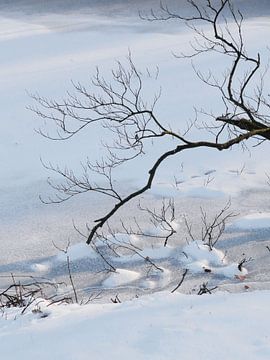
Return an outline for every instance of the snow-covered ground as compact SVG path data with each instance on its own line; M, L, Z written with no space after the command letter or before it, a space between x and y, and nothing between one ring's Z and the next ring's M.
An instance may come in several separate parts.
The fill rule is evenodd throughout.
M211 150L187 153L168 163L161 169L151 191L142 197L141 205L158 210L162 199L175 198L175 219L171 224L176 232L164 247L164 239L154 238L165 234L164 228L157 227L132 203L115 217L116 236L107 239L114 244L116 252L101 248L101 255L85 245L84 240L74 228L73 223L84 233L86 223L90 224L113 205L108 199L91 196L79 197L61 205L45 205L40 202L38 195L45 197L51 192L46 183L47 171L41 166L40 159L78 169L78 164L88 156L92 160L102 153L102 145L94 139L105 137L103 129L95 128L68 142L50 142L33 131L43 124L25 107L32 102L28 94L37 92L51 98L62 98L71 87L71 80L86 82L97 65L107 74L117 59L124 60L129 48L138 67L158 65L160 70L159 82L164 89L158 110L162 120L178 127L183 126L192 118L193 104L217 111L220 105L213 101L214 93L199 83L189 63L172 57L171 52L187 47L191 36L183 26L142 22L137 15L137 8L155 6L155 1L129 2L128 6L119 0L112 3L108 1L93 2L89 1L71 2L65 8L61 0L44 2L39 8L36 2L24 0L18 8L18 1L0 3L1 84L0 179L0 288L5 288L10 282L10 272L21 281L28 275L52 281L65 281L68 285L61 292L72 294L68 274L67 259L80 300L101 293L94 302L86 306L38 305L49 316L43 319L31 306L23 317L19 315L20 310L12 309L5 311L0 319L0 357L12 359L58 359L63 356L67 359L120 359L196 359L270 359L270 349L267 328L269 322L270 258L270 188L266 173L270 174L269 155L269 144L263 144L243 153L237 148L224 153L216 153ZM267 58L269 33L269 2L247 0L245 4L245 37L249 50L256 54L258 50ZM201 241L202 218L201 208L211 220L229 201L231 210L236 216L229 219L224 233L212 250ZM125 191L139 187L154 158L163 148L153 149L151 156L118 174L119 187ZM147 237L124 234L118 219L134 226L134 216ZM200 297L196 295L203 284L222 292ZM214 56L200 65L219 69L223 67ZM190 295L170 294L181 279L185 268L187 272L179 291ZM124 304L107 304L117 296ZM193 240L187 230L186 220L192 226ZM117 246L124 243L129 249L118 250ZM179 101L181 101L181 118L179 122ZM270 80L265 78L266 86L270 85ZM115 271L104 261L104 257Z
M20 311L11 309L0 319L0 345L1 357L9 360L22 359L57 360L61 358L68 360L81 360L88 359L105 360L109 358L113 360L136 359L172 360L179 358L186 360L191 360L199 358L203 360L230 360L235 358L239 360L268 360L270 356L269 324L270 316L269 304L270 296L269 290L242 294L219 293L212 295L196 296L192 295L172 294L164 292L145 297L121 304L91 304L83 306L75 305L55 305L47 308L45 303L40 302L37 306L33 305L24 316L20 316ZM37 307L40 311L32 313Z

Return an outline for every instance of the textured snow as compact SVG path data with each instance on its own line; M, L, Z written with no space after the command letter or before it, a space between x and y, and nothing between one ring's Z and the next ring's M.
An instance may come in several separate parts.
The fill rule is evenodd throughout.
M108 278L103 281L103 286L110 288L114 288L120 286L125 285L133 281L137 280L140 276L140 274L134 271L123 269L116 269L116 271L111 273Z
M259 289L269 289L270 249L270 193L265 172L269 172L269 144L265 143L244 153L235 148L228 152L214 152L210 149L183 153L160 169L151 192L144 195L143 200L151 209L158 209L161 199L174 197L178 218L172 224L177 231L166 247L157 239L143 243L140 237L123 234L118 229L115 236L107 239L115 243L130 243L142 249L141 255L155 261L159 269L137 255L118 257L101 249L106 259L114 264L117 272L107 273L107 265L91 248L86 246L73 227L73 221L81 230L113 206L106 198L88 197L75 198L65 205L47 206L40 203L38 195L51 195L45 181L48 174L40 165L40 157L46 161L80 170L78 166L87 156L93 161L102 156L102 146L95 139L107 140L104 129L90 128L88 132L68 142L49 142L35 134L34 129L44 124L25 108L31 101L25 90L60 100L71 89L70 79L87 85L98 64L106 76L118 60L123 60L130 48L136 64L141 70L150 64L159 66L160 78L157 88L150 86L151 93L163 87L161 102L157 107L161 119L166 123L170 119L172 127L184 129L194 107L217 110L220 105L213 102L215 95L211 90L198 83L190 64L171 57L171 53L184 49L191 39L183 28L164 23L160 25L138 21L137 10L133 17L126 17L130 7L120 2L113 9L106 0L98 12L92 1L87 11L61 13L63 4L48 12L58 1L43 2L47 11L30 10L39 3L28 0L22 15L20 5L14 13L4 12L18 2L5 2L5 11L1 11L0 41L1 45L0 76L2 85L1 104L0 161L1 165L0 250L1 289L10 281L10 273L20 276L45 276L51 280L67 280L66 259L69 255L72 276L79 294L87 297L93 292L102 290L102 304L49 306L41 299L30 307L24 316L19 315L23 309L6 309L0 318L0 359L81 360L85 359L188 360L199 358L203 360L265 360L270 358L269 333L269 291L248 291ZM200 207L204 208L209 216L215 215L227 202L231 198L232 208L239 216L211 252L200 240ZM118 174L119 189L125 192L142 185L143 175L147 174L155 158L165 148L161 146L151 148L151 155L143 161L139 157L138 162ZM250 18L243 24L249 49L256 54L258 49L268 56L267 49L269 34L269 18ZM126 207L119 217L127 224L137 215L143 230L153 236L165 236L162 228L151 226L134 204ZM184 268L188 269L187 276L179 291L189 294L197 292L201 284L206 283L209 288L217 286L227 292L204 296L173 294L167 292L155 293L161 289L172 290L179 282ZM197 241L186 243L187 237L180 214L192 220ZM224 72L222 65L214 57L197 65ZM250 257L255 259L239 271L238 260ZM104 304L117 295L123 304ZM72 244L65 253L56 249L52 243L64 249L70 239ZM69 283L64 291L73 294ZM269 77L265 77L265 85L269 88ZM259 8L257 3L251 13Z
M270 228L270 213L261 212L263 213L258 212L258 213L249 214L245 216L241 217L235 221L232 225L238 228L243 229L257 229Z
M63 249L63 251L60 250L58 255L56 261L65 261L67 260L67 256L69 257L71 261L74 261L86 258L91 259L98 257L97 256L97 255L93 249L84 242L83 243L79 243L74 245L70 245L67 249Z
M37 358L41 360L55 359L78 360L94 359L131 360L174 360L178 358L185 360L195 359L199 357L203 360L227 360L231 359L246 360L268 360L270 356L269 333L270 312L269 308L270 294L268 290L239 294L219 293L201 296L174 294L163 292L124 303L118 304L91 304L84 306L75 305L63 306L65 305L47 307L41 301L38 306L48 317L40 318L40 314L34 314L30 311L35 308L34 304L23 317L19 315L20 310L8 309L5 315L0 318L0 349L2 358L13 360L18 359L25 360Z
M225 254L221 251L214 248L210 249L208 245L207 245L201 241L193 241L182 249L185 256L185 261L187 269L195 273L209 272L209 273L217 275L221 275L230 278L244 278L248 273L247 269L243 267L239 270L237 263L228 264Z

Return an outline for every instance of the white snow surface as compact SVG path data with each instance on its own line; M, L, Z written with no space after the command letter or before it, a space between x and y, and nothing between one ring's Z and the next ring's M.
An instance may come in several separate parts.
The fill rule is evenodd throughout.
M97 254L83 243L72 244L66 253L56 251L51 242L65 244L70 236L76 242L79 236L73 233L72 219L82 227L109 205L105 201L80 199L62 206L46 207L39 202L38 194L48 194L44 179L49 175L40 164L40 158L80 171L78 164L89 156L92 161L103 155L101 146L95 139L106 140L104 129L91 128L89 132L71 142L51 143L34 133L34 129L43 125L25 106L32 102L25 90L55 99L65 97L65 90L71 90L70 79L87 84L97 64L107 74L115 64L115 60L124 60L129 48L139 69L143 69L151 64L160 68L160 78L157 88L162 84L164 96L158 109L161 120L172 119L171 125L182 128L191 116L194 105L219 112L219 104L214 103L215 95L198 82L190 64L171 57L171 51L183 50L192 38L182 27L167 32L167 28L150 30L150 24L119 17L104 18L92 15L89 23L89 14L65 14L26 16L19 14L15 17L2 13L1 18L0 40L2 49L0 76L2 82L1 107L2 118L0 138L1 185L0 242L0 259L1 273L26 272L54 277L61 276L67 254L74 266L78 289L108 290L107 299L117 294L134 300L118 304L60 305L49 306L41 299L29 307L24 315L20 315L21 309L5 309L0 315L0 359L80 360L89 359L99 360L112 359L191 360L199 358L203 360L270 360L269 317L270 290L247 292L257 288L269 289L269 230L270 224L269 191L266 174L269 170L269 144L265 143L242 154L237 147L228 152L217 153L209 150L185 153L161 168L148 200L156 204L158 199L173 197L183 212L189 211L199 230L200 206L207 204L209 213L227 197L232 197L232 204L243 213L254 211L233 221L227 240L229 244L222 240L222 251L215 249L211 251L198 240L183 247L184 237L181 221L173 224L177 230L177 244L166 246L142 246L141 255L155 260L163 271L153 271L147 278L142 263L133 269L135 255L111 259L117 263L116 272L96 280ZM269 18L247 19L244 25L248 47L256 54L260 50L264 56L270 34ZM189 270L182 290L188 293L204 281L219 285L246 292L238 294L222 293L200 296L154 291L175 286L184 267ZM163 150L162 146L153 149L152 156L119 173L119 181L135 188L141 185L143 171L147 173L158 153ZM118 233L114 242L130 242L140 248L142 239ZM244 268L240 272L237 261L242 256L255 258L250 271ZM206 61L210 68L223 72L222 64L214 57ZM145 227L151 235L165 235L162 229ZM253 230L257 237L238 236L238 231ZM127 206L124 220L133 218L133 208ZM181 125L178 114L171 109L179 109L181 99ZM229 261L226 253L227 247L234 260ZM148 291L149 296L135 298ZM265 83L269 88L269 77L265 77Z
M31 265L31 269L36 273L45 273L51 270L53 266L63 263L72 262L88 259L86 260L92 260L97 258L96 252L89 246L85 242L81 242L73 245L70 245L63 249L59 248L56 250L58 254L49 261L46 261L38 263L38 262Z
M257 213L249 214L245 216L241 217L235 221L232 225L238 228L243 229L257 229L270 228L270 213L260 212Z
M67 255L71 261L74 261L86 258L92 259L97 257L95 256L97 256L94 250L84 242L80 243L69 246L67 249L63 249L63 252L60 248L56 261L67 261Z
M211 274L220 275L230 278L244 279L248 273L247 269L243 267L240 271L237 263L232 263L228 265L227 261L226 256L223 252L214 248L210 249L208 245L207 245L201 241L193 241L187 245L182 249L186 257L185 260L187 269L195 273L210 272Z
M270 291L258 291L240 294L220 293L201 296L162 292L128 302L118 304L58 305L46 307L46 303L40 303L39 307L48 317L40 318L41 313L32 314L31 309L35 308L34 303L24 316L19 315L20 309L8 309L0 319L0 352L3 359L15 360L19 359L24 360L34 359L47 360L85 360L90 358L94 360L174 360L178 358L182 360L191 360L199 358L203 360L268 360L270 356L270 346L269 331L270 311L269 307Z
M113 288L128 284L129 283L136 280L140 277L140 274L134 271L123 269L116 269L116 271L111 273L109 277L103 281L103 286L107 288Z

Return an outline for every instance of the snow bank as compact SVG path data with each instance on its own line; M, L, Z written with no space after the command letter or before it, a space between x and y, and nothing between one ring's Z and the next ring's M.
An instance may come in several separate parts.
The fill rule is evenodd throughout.
M229 278L236 278L242 280L244 279L248 272L246 268L242 267L239 268L239 263L232 263L228 265L225 256L223 252L214 248L210 250L209 246L205 244L201 241L193 241L187 245L183 249L183 253L185 256L185 261L187 269L194 273L200 273L205 272Z
M164 293L160 293L134 300L130 302L118 304L90 304L85 306L71 305L52 306L44 309L49 317L41 318L38 313L32 314L30 310L25 316L17 316L17 321L13 320L16 315L15 309L9 309L4 317L0 317L0 351L2 359L17 360L35 359L46 360L57 360L62 358L66 360L84 360L88 359L103 360L107 359L128 360L173 360L177 359L188 360L199 358L203 360L229 360L233 359L242 360L266 360L270 359L269 330L270 311L269 307L270 291L237 294L221 293L200 296Z

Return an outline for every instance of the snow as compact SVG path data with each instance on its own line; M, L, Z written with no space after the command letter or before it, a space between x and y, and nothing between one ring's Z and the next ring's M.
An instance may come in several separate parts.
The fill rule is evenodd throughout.
M269 307L270 291L260 291L241 294L219 293L200 296L163 292L140 298L129 302L118 304L89 304L84 306L74 305L62 305L46 307L45 303L39 303L39 309L49 316L40 319L40 313L33 314L30 308L24 316L19 315L20 310L8 309L5 315L0 318L0 349L2 358L27 360L25 359L56 360L62 358L69 360L99 359L138 360L142 359L157 360L173 360L177 358L188 360L199 358L205 360L227 360L231 359L246 360L268 360L270 356L269 333L270 312Z
M254 168L250 163L250 167L244 168L233 168L229 165L223 164L223 168L210 169L204 168L198 171L198 169L190 173L187 171L177 177L177 184L171 182L155 183L152 192L158 197L193 197L198 197L204 199L210 198L208 199L222 198L228 194L236 196L241 192L259 188L264 189L268 187L265 174L260 172L257 168L255 171Z
M235 221L232 225L240 229L250 229L248 230L257 229L270 228L270 213L267 213L263 212L261 213L257 213L249 214L245 216L241 217Z
M135 259L136 258L141 257L153 259L160 259L167 258L172 255L174 248L169 246L163 247L165 246L153 247L146 247L141 250L137 250L129 255L122 255L114 260L121 262L128 262Z
M138 236L137 236L133 234L119 233L118 232L111 235L111 234L106 237L110 242L117 243L117 242L121 244L122 243L134 245L138 245L140 241Z
M132 271L124 269L116 269L116 271L111 273L109 277L103 281L103 286L107 288L113 288L121 286L127 284L136 280L140 277L140 274L134 271Z
M157 360L184 359L257 360L270 358L269 324L270 214L269 200L270 193L267 181L269 144L263 144L244 153L235 148L228 152L218 153L210 149L183 153L160 169L151 192L142 198L153 210L158 207L161 199L175 198L177 218L171 224L177 232L164 248L162 240L145 241L140 236L124 234L117 230L115 236L107 238L111 243L134 245L141 256L135 253L118 257L104 251L104 257L116 267L116 272L104 271L104 263L94 250L85 244L73 227L73 222L81 229L112 207L111 202L103 198L89 197L72 199L69 203L49 208L39 202L38 195L50 193L44 182L48 174L40 164L40 159L73 167L78 171L78 164L88 156L93 160L102 155L102 146L94 139L106 137L104 129L91 128L89 132L67 143L48 142L33 132L41 124L25 107L31 102L27 91L58 99L65 96L65 90L71 90L70 79L87 84L97 64L106 76L117 60L123 60L130 48L137 66L143 69L150 64L160 68L160 78L157 88L162 84L164 95L157 107L160 117L166 124L169 118L172 126L181 127L190 119L192 106L219 109L220 104L214 103L212 90L199 85L190 65L171 57L171 52L184 48L190 42L190 35L181 27L145 23L120 12L117 17L112 16L107 3L108 16L99 15L95 4L89 11L24 14L1 12L0 40L2 49L0 75L2 83L1 104L2 119L0 137L1 186L0 229L0 272L1 288L5 286L7 276L14 272L21 276L43 276L52 280L67 281L66 262L69 256L72 278L81 297L96 291L103 293L100 302L87 305L50 305L40 299L31 305L23 316L20 309L6 309L0 313L0 356L4 359L78 360L89 359L146 359ZM238 216L212 250L200 240L200 207L204 208L209 216L215 215L229 199ZM151 155L119 173L119 189L137 189L156 156L164 149L162 145L151 149ZM264 56L269 34L269 18L248 18L244 25L249 48L256 53L260 49ZM161 227L150 226L147 217L139 217L139 223L145 233L152 236L164 236L167 232ZM193 221L197 240L188 242L181 215L187 216ZM202 296L193 295L202 283L226 291ZM128 205L120 217L127 223L140 214L135 206ZM157 291L166 289L170 291L178 284L184 268L188 269L187 276L179 291L190 295ZM214 55L211 60L207 58L199 65L224 70ZM255 260L239 270L239 260L250 257ZM119 304L108 303L116 294L123 303ZM72 243L65 252L56 249L53 244L64 250L69 239ZM181 117L171 109L178 109L181 99ZM62 293L73 293L69 283ZM158 269L147 262L147 257L157 265ZM121 7L128 13L126 3ZM269 77L264 81L269 87Z
M214 248L210 249L208 245L207 245L201 241L193 241L187 245L183 249L183 253L185 257L186 268L195 273L201 272L209 272L213 274L230 278L235 278L244 279L248 273L247 269L243 267L239 270L237 263L228 264L227 262L226 255L221 251Z
M55 267L60 265L63 263L67 264L67 262L79 262L85 260L92 260L98 257L97 253L89 246L85 242L81 242L73 245L69 245L66 247L61 248L56 248L57 254L48 261L48 260L40 262L34 263L31 266L31 270L36 274L43 273L47 273Z
M31 269L35 272L47 272L50 268L50 264L48 263L36 263L31 266Z
M209 246L204 243L201 241L192 241L187 245L183 248L183 252L189 257L190 257L195 260L198 260L202 258L209 262L210 262L216 265L222 264L226 263L225 254L224 256L223 252L218 250L214 248L210 250Z
M68 256L71 261L74 261L86 258L92 259L97 257L97 255L93 249L84 242L68 246L68 248L67 249L63 249L63 251L60 250L58 255L56 261L66 261Z
M159 246L161 247L156 247L144 248L141 252L141 253L144 257L148 257L152 259L159 259L166 258L173 255L172 254L174 248L169 246Z

